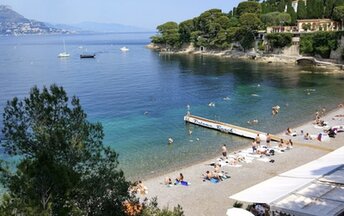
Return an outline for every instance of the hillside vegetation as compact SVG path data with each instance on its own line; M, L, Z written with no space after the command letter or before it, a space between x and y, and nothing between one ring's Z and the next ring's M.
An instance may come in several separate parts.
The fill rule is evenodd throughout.
M211 9L204 12L197 17L178 23L171 21L157 26L158 34L152 37L152 43L164 46L169 49L174 50L178 50L184 44L189 43L193 43L195 47L204 47L215 50L221 50L230 48L233 43L237 43L244 51L253 47L253 43L258 30L265 30L267 26L281 25L285 26L290 25L295 25L297 19L307 19L328 18L340 21L344 21L344 0L313 0L306 3L302 0L298 2L297 10L293 9L291 0L267 0L260 3L259 1L245 1L240 3L229 12L224 12L219 9ZM281 35L276 34L267 38L273 40L270 44L276 45L276 47L287 46L291 44L291 34Z

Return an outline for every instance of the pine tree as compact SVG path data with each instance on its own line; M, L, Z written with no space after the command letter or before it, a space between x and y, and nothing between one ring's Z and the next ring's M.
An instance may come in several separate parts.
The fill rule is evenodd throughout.
M324 17L328 18L332 17L332 15L335 3L335 0L326 0L325 3L325 8Z
M292 6L291 2L290 0L287 4L287 12L291 17L291 24L294 25L296 23L297 15L293 7Z
M308 18L315 18L315 0L308 0L306 5L307 17Z
M322 0L315 0L315 4L316 12L315 16L317 16L314 18L319 18L319 19L323 18L324 14L324 5Z
M286 2L283 0L281 0L278 5L278 8L277 8L279 12L285 12L285 10Z
M297 13L297 19L306 19L307 17L307 12L305 2L302 0L301 0L298 2Z

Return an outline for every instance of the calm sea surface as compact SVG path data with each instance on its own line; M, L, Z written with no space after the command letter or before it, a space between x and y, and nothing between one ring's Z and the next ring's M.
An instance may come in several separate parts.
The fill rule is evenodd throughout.
M120 164L129 178L137 178L171 170L212 157L220 153L220 147L223 142L234 148L248 144L248 140L184 123L183 118L189 104L191 113L213 119L274 133L279 132L290 126L310 120L315 110L324 107L328 109L333 108L344 99L343 83L344 75L326 75L295 66L250 63L210 57L161 55L144 47L152 34L107 34L101 35L35 36L9 37L0 37L0 109L2 113L6 101L16 96L22 98L27 95L31 87L35 85L40 87L54 83L64 86L69 95L78 95L90 121L98 121L103 124L105 133L104 143L114 148L120 155ZM63 38L66 43L66 49L72 56L67 59L58 59L57 54L63 51ZM86 51L97 53L96 59L80 59L78 55ZM271 107L278 104L282 109L275 118L271 118ZM252 126L248 125L247 120L259 119L259 124ZM119 49L126 45L131 51L122 54ZM167 146L167 137L173 137L174 141L173 145ZM208 107L209 102L215 102L215 107ZM187 132L193 130L192 136Z

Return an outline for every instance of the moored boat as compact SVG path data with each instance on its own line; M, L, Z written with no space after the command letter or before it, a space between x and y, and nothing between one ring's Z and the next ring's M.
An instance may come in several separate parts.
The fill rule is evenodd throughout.
M124 46L125 47L123 47L119 49L123 52L125 52L129 51L129 48L128 48Z
M95 58L96 54L82 54L81 53L80 58Z

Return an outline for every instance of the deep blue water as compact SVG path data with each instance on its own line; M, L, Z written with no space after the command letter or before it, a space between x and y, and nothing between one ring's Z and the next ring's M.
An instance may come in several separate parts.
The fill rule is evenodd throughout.
M69 95L75 95L79 97L90 121L99 121L104 125L105 137L104 143L114 148L120 155L120 165L130 178L178 168L182 166L209 158L220 153L220 147L223 142L232 148L249 143L246 139L224 134L184 123L183 119L188 103L193 114L273 133L279 132L288 127L311 119L315 110L324 107L333 108L344 99L343 85L344 75L323 74L295 66L252 63L212 57L162 55L145 48L151 34L140 34L71 35L65 36L40 36L0 37L0 110L2 111L6 101L16 96L22 98L27 95L31 87L35 85L40 87L54 83L61 85L66 89ZM64 38L67 50L72 56L67 59L57 59L57 54L62 51ZM78 55L86 51L97 53L96 59L80 59ZM275 118L271 118L271 107L277 104L281 107L281 111ZM258 119L260 124L253 126L248 125L247 120ZM174 137L174 145L167 146L167 137ZM124 54L118 49L125 45L131 50ZM208 107L209 102L215 102L215 107ZM189 129L193 131L192 135L188 134Z

